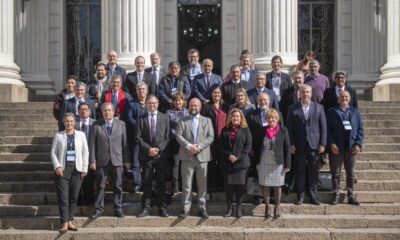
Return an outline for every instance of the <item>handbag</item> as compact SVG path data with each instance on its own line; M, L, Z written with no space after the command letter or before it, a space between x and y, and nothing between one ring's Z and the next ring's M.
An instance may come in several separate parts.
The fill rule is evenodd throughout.
M254 177L249 177L247 178L246 191L248 195L251 195L262 196L262 192L261 187L258 182L258 178Z

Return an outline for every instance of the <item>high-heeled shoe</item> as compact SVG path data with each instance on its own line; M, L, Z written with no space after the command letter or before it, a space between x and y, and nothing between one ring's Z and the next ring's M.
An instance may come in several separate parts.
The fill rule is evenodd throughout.
M58 229L59 233L63 234L67 232L68 230L68 223L64 223L62 227L61 229L60 227L59 231Z
M234 214L233 213L234 210L232 205L228 206L228 208L226 214L225 213L224 217L230 217Z
M265 204L265 212L264 217L265 219L269 219L271 216L270 212L270 208L269 204Z
M243 210L241 205L238 205L236 211L236 216L237 218L241 218L243 215Z
M280 218L280 208L279 210L280 206L279 204L276 204L274 210L274 219L276 219Z

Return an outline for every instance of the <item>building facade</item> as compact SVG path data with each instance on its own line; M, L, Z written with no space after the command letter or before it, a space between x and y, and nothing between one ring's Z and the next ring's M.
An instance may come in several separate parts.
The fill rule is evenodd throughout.
M105 60L107 51L114 49L119 55L119 63L130 71L134 70L134 58L139 55L143 55L149 65L149 55L153 52L160 52L163 66L174 60L185 62L186 50L193 47L200 49L201 58L210 57L214 59L216 71L224 75L232 64L237 63L240 52L245 48L252 53L255 67L260 71L270 71L270 60L275 55L279 55L283 58L285 71L290 71L307 50L314 50L322 66L322 72L329 74L335 69L343 69L349 73L348 81L360 93L376 85L373 91L375 100L396 100L390 94L400 80L400 1L393 0L195 0L22 0L1 0L0 5L0 94L2 101L25 101L26 86L38 95L53 95L63 88L66 76L73 73L85 81L90 79L94 71L93 67L98 61ZM378 98L382 94L386 98Z

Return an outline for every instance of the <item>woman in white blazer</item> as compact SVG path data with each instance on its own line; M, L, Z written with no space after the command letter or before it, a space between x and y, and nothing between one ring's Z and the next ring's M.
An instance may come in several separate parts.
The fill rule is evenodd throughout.
M69 230L74 231L78 231L73 222L77 201L77 200L83 178L86 174L88 170L88 161L89 155L88 146L85 134L82 132L74 129L75 123L75 117L73 113L66 113L63 118L65 130L55 134L53 141L51 152L51 156L55 174L56 175L55 182L58 198L59 210L62 227L59 231L60 233L64 233Z

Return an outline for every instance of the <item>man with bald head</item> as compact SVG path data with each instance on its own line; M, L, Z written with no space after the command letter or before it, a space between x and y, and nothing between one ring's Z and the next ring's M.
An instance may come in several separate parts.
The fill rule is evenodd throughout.
M222 82L221 76L220 76L216 74L212 73L213 67L213 62L211 59L207 58L203 60L202 67L204 72L200 74L195 76L193 82L193 96L198 98L204 103L208 102L211 98L211 94L210 90L211 88L212 90L215 85L219 86L223 83Z
M126 77L126 69L117 64L118 56L117 52L113 50L110 50L107 54L107 58L108 62L106 68L108 80L109 78L110 80L113 75L118 75L121 77L122 81L124 81Z
M203 218L209 218L206 209L207 179L207 166L211 157L210 146L214 140L214 133L211 119L205 117L200 115L201 105L201 101L197 98L192 98L189 103L189 111L190 115L181 119L178 123L176 131L176 139L180 146L178 157L181 162L182 188L182 201L183 209L180 217L185 218L189 216L191 206L192 186L194 172L196 174L197 190L198 188L197 201L199 209L199 216Z

